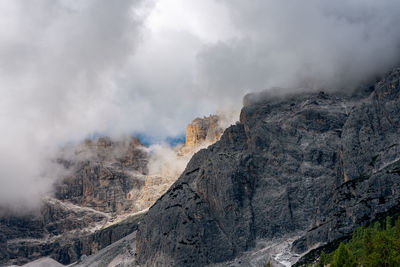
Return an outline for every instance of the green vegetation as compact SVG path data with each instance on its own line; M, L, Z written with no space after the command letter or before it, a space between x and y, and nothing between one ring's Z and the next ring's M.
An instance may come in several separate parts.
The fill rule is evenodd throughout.
M387 217L384 225L378 222L368 227L363 226L355 230L351 240L345 244L342 242L336 250L328 254L322 252L318 260L313 266L321 267L325 266L338 267L355 267L359 266L372 267L396 267L400 266L400 216L393 225L391 217Z

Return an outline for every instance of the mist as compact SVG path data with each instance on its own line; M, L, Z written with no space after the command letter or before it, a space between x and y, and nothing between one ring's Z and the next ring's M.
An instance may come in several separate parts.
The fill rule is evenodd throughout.
M292 90L352 90L362 84L368 84L399 63L400 45L399 16L400 2L395 0L303 1L173 0L125 0L116 2L104 1L63 1L39 0L27 2L22 0L0 2L0 125L1 129L0 148L0 206L10 206L16 209L30 209L37 206L41 196L51 194L54 181L61 175L52 162L60 147L70 143L77 143L98 133L116 138L139 133L148 136L158 144L167 138L183 135L187 124L196 117L220 112L228 117L240 110L242 98L246 93L267 90L272 87L297 88ZM160 146L155 154L170 157L170 150L163 150ZM154 166L162 166L160 158L154 158ZM225 127L235 120L234 115L230 117ZM177 164L180 170L185 162Z

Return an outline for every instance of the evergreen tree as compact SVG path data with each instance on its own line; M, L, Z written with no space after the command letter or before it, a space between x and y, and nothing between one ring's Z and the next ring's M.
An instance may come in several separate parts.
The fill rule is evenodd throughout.
M326 263L327 264L328 263L327 258L327 256L325 252L323 250L320 256L319 260L317 264L317 267L324 267Z
M329 254L321 253L320 258L316 266L319 267L325 266L330 264L331 267L351 267L355 266L372 267L396 267L400 266L400 217L396 219L396 220L393 226L393 218L387 217L385 222L381 225L378 221L369 227L361 226L353 232L352 239L347 244L341 243L335 251Z
M366 229L366 231L364 235L364 246L365 256L372 254L373 250L372 232L370 229Z
M376 233L373 237L373 246L372 253L366 257L365 266L374 266L391 267L400 266L398 260L398 256L399 252L395 249L394 238L390 235L389 235L387 231L381 231Z
M392 228L391 222L391 218L388 216L386 218L386 231L389 231L390 232Z
M334 255L334 258L332 263L332 267L355 267L357 266L355 257L352 254L347 248L345 244L342 242L341 242L338 249L337 250Z

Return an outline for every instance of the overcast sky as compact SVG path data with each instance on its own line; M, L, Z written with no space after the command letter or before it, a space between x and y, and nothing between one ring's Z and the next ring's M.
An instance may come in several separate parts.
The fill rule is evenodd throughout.
M398 64L400 48L400 0L279 1L265 0L146 0L97 1L91 0L74 1L70 0L0 0L0 204L26 205L35 202L40 194L49 190L55 175L47 163L59 146L69 142L76 142L97 133L118 136L139 132L158 140L183 134L187 123L197 116L209 115L220 109L240 108L242 98L245 93L277 87L348 90L381 74Z

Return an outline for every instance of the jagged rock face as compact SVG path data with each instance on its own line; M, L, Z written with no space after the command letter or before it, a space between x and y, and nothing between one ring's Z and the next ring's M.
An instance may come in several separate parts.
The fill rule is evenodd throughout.
M134 212L135 199L131 197L133 189L139 190L144 184L143 179L130 176L123 172L116 171L112 168L103 166L101 163L85 162L76 164L77 170L74 175L64 180L62 185L57 188L56 196L58 199L67 200L80 206L90 207L100 211L120 214L130 212Z
M213 143L219 139L222 134L223 130L219 125L219 117L216 115L210 115L209 117L197 118L190 123L187 127L186 132L186 138L185 147L192 147L197 146L202 143L205 142Z
M257 239L268 239L294 233L303 232L303 237L296 241L293 249L297 252L303 252L317 245L332 241L347 235L357 226L398 208L400 203L400 83L400 68L393 71L374 87L359 91L354 95L315 93L272 97L247 97L241 113L240 123L227 129L219 142L199 152L194 156L177 182L152 206L139 227L137 238L137 254L139 262L144 266L203 266L210 263L225 261L252 247ZM256 102L248 100L262 98Z
M325 243L336 240L351 233L355 227L372 220L399 212L400 208L400 104L400 68L392 72L376 85L373 93L361 103L355 106L349 115L344 125L341 141L340 160L342 180L335 184L334 190L325 214L317 216L312 228L299 240L294 245L294 250L299 252L307 249L317 242Z
M120 214L136 211L134 194L141 189L144 184L144 176L147 172L148 155L143 146L137 138L132 137L128 143L120 142L114 142L109 139L104 137L95 142L87 139L82 146L76 151L74 155L68 159L58 159L72 174L63 180L57 187L56 192L56 198L63 200L67 200L73 203L81 206L90 207L103 212Z

